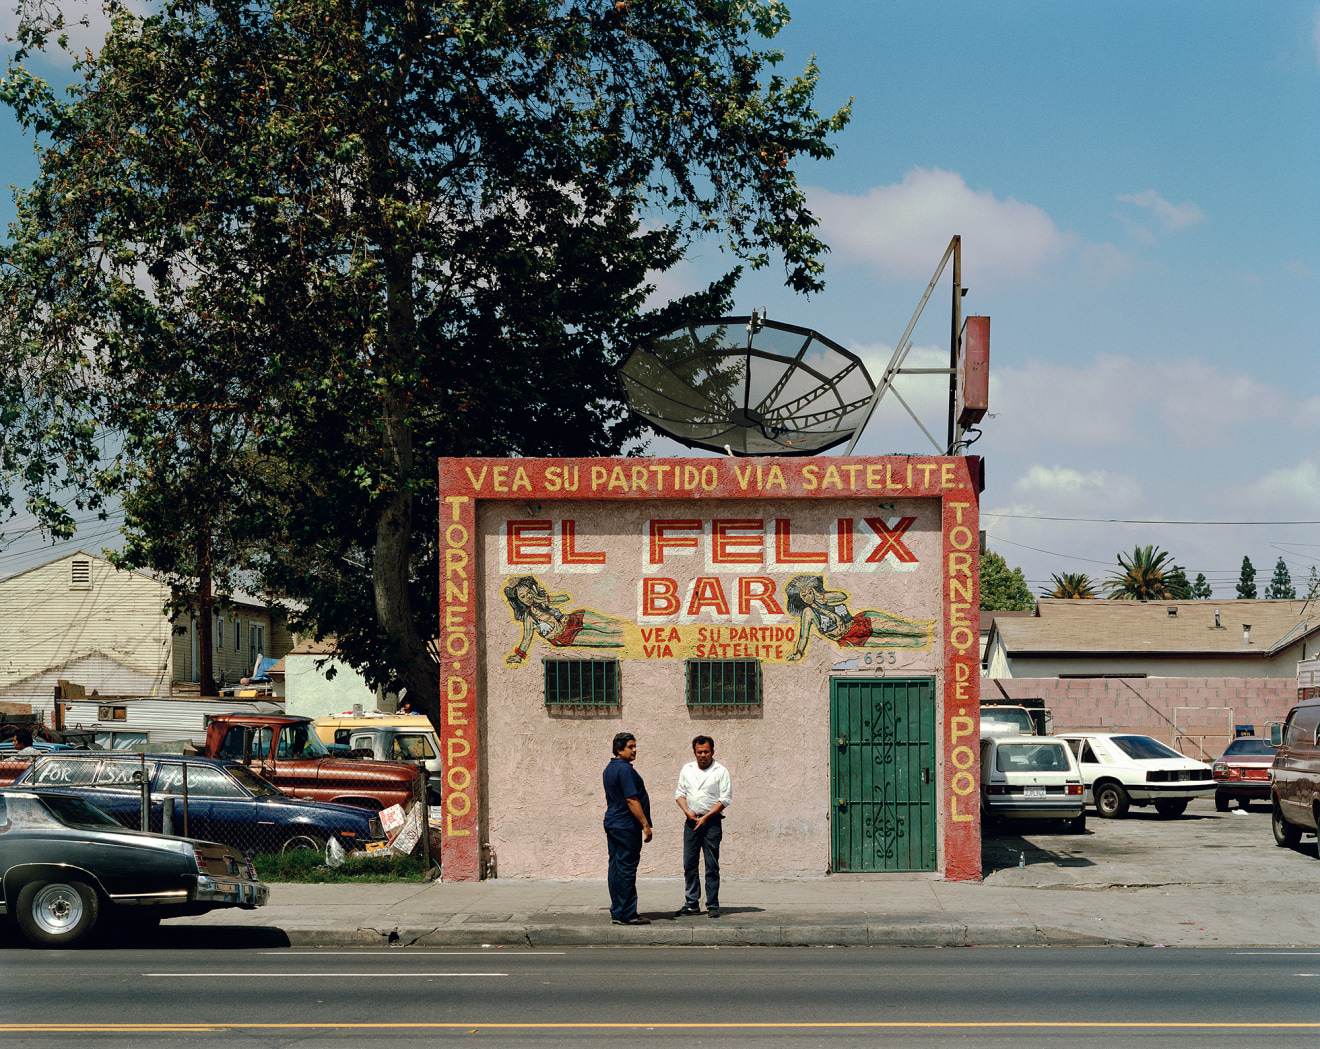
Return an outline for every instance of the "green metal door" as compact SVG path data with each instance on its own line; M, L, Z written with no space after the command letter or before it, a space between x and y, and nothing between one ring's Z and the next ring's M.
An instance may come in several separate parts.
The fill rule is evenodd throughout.
M832 678L831 683L831 829L832 869L837 872L930 871L936 868L935 753L935 695L933 678L881 679Z

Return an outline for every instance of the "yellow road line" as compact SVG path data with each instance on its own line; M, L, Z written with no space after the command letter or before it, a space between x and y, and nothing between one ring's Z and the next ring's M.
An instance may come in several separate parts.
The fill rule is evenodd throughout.
M523 1030L610 1029L616 1030L663 1029L817 1029L840 1028L882 1029L992 1029L1015 1028L1050 1029L1320 1029L1320 1022L1205 1022L1075 1021L909 1021L729 1022L685 1022L669 1023L621 1022L607 1023L573 1022L556 1023L420 1022L340 1023L332 1021L299 1023L264 1023L230 1022L161 1024L65 1023L0 1024L0 1033L73 1032L92 1033L140 1032L145 1033L201 1032L229 1030L301 1030L316 1029L361 1030L490 1029Z

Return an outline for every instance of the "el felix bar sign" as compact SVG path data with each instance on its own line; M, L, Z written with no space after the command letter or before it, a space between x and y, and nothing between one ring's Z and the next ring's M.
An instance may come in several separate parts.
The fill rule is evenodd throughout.
M901 556L900 524L870 519L865 499L938 499L941 526L940 615L933 625L933 644L942 654L941 834L946 878L977 879L980 869L977 791L979 676L978 500L980 460L976 457L737 458L687 459L441 459L439 463L441 575L439 648L442 660L441 735L444 776L442 811L442 868L445 881L476 880L480 875L479 697L485 670L477 662L477 612L485 581L478 577L478 504L504 501L540 505L558 500L595 500L633 503L714 500L765 500L766 512L761 522L711 522L706 542L735 562L756 553L762 562L795 555L787 525L794 507L820 500L859 500L855 518L842 518L828 553L831 565L865 559L854 546L853 531L888 553ZM504 542L510 557L536 563L554 549L555 564L597 571L593 545L562 525L557 532L536 528L507 531ZM652 613L702 611L660 577L644 585L634 630ZM730 584L729 609L771 600L773 580L754 575ZM683 530L651 526L652 554L674 538L689 539ZM790 662L795 656L792 644L775 656L766 648L755 656ZM488 658L499 667L500 644L487 638ZM520 647L503 662L516 666L526 651ZM761 627L751 641L764 645L768 628ZM694 644L712 635L693 633ZM692 518L700 519L702 509L694 504Z

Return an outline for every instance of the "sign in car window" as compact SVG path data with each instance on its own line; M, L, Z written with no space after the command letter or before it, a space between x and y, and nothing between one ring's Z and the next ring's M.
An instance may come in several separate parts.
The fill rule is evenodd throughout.
M238 785L222 771L211 766L187 766L187 784L189 797L243 797L244 793ZM156 790L160 793L179 795L183 792L184 765L167 763L162 765L156 781Z
M131 761L106 761L102 766L97 775L95 781L96 785L123 786L135 786L141 781L135 778L144 769L142 763ZM151 775L153 763L148 762L145 766L147 777Z
M95 759L74 759L49 760L38 767L33 780L36 785L56 786L87 785L94 783L100 762Z

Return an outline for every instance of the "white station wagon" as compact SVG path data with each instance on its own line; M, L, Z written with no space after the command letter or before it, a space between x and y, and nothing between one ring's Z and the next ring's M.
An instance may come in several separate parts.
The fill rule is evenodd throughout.
M1087 733L1061 733L1057 738L1066 740L1076 757L1091 801L1101 817L1112 818L1124 816L1130 805L1143 806L1153 804L1160 816L1181 816L1192 798L1213 797L1216 791L1211 765L1191 759L1158 740L1144 734Z
M981 739L981 795L983 822L992 823L1000 819L1037 819L1066 820L1072 833L1085 831L1085 787L1069 746L1053 737L1011 735Z

